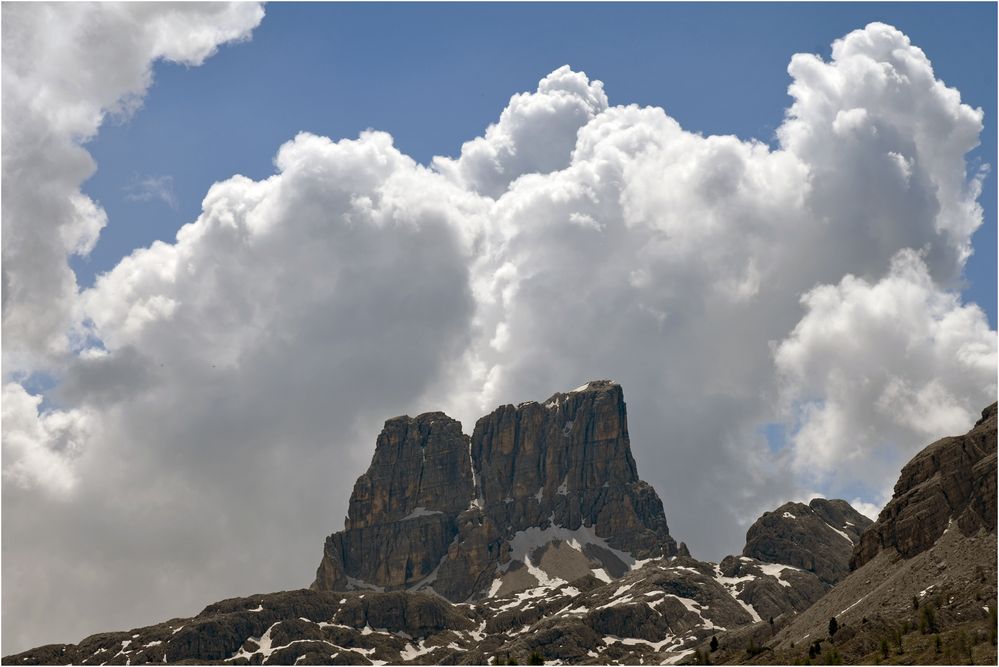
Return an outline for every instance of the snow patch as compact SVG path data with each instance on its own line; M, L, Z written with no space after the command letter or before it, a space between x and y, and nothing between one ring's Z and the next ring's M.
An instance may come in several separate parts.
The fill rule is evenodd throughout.
M729 591L734 600L744 608L750 615L755 623L763 620L751 605L740 599L737 595L740 589L739 584L748 581L756 580L756 577L752 575L746 575L742 577L727 577L723 576L719 566L715 565L715 580Z
M443 513L440 511L428 510L423 507L417 507L401 520L404 521L418 518L422 517L438 515Z
M663 662L662 665L671 665L679 663L683 659L696 651L693 649L689 649L674 655L672 655Z
M863 596L837 614L841 615L848 611L857 605L867 597L870 593Z
M782 518L797 519L797 517L791 513L787 511L786 511L782 514Z
M282 622L278 621L267 628L265 632L259 637L251 637L250 640L255 642L259 647L250 653L241 646L239 650L229 658L225 659L228 661L244 658L248 659L255 654L260 653L264 659L268 658L275 649L272 645L271 633L274 627Z
M633 598L631 595L626 595L620 598L614 598L609 602L603 605L597 607L597 609L601 609L608 608L614 606L619 606L627 604L632 602Z
M424 644L425 640L420 640L417 647L411 643L407 643L405 647L400 652L400 658L404 661L410 661L422 655L424 655L433 651L435 647L426 648Z
M490 598L494 597L502 586L502 580L498 575L493 581L487 594L487 597Z
M701 619L703 629L724 631L726 628L714 624L711 620L704 617L703 612L705 608L695 600L671 594L666 594L666 597L671 597L678 600L684 606L686 610L695 614Z
M371 584L362 580L348 576L346 577L348 584L348 590L368 590L376 592L384 592L384 587Z
M472 457L472 443L470 438L469 440L468 449L474 496L471 500L468 509L477 508L481 510L484 506L480 493L480 488L473 458Z
M791 588L791 584L782 578L781 573L787 570L800 571L796 568L788 565L781 564L765 563L762 562L758 565L765 575L771 576L777 579L778 583L782 586L787 588Z
M620 586L615 592L612 596L612 598L618 597L635 586L634 582L633 584L628 584Z
M618 643L629 646L633 646L642 645L651 647L655 651L659 651L668 645L674 643L674 637L668 635L666 638L659 642L654 642L647 640L636 638L622 638L611 635L602 638L602 641L609 646Z
M852 545L853 541L848 534L841 530L836 528L830 524L826 523L827 526L838 534L846 540Z
M530 561L529 554L550 542L561 541L582 553L586 545L596 546L612 553L630 569L634 569L637 560L629 553L610 547L604 539L596 535L593 527L582 525L579 529L571 530L553 524L553 515L549 517L550 526L546 528L534 527L515 533L510 542L510 557L523 563L528 567L528 571L543 585L550 585L558 581L559 585L568 583L560 579L550 577ZM597 569L592 572L600 580L610 583L611 579L603 569Z
M590 384L588 381L587 383L576 388L569 392L570 393L576 393L585 391L589 388Z

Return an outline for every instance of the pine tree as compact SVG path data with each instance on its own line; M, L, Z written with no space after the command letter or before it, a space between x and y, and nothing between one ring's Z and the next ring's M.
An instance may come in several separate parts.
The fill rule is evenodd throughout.
M838 623L835 617L831 617L829 623L828 628L828 632L831 637L835 635L838 629Z
M713 652L717 651L719 646L719 643L716 636L712 636L710 643L710 651Z

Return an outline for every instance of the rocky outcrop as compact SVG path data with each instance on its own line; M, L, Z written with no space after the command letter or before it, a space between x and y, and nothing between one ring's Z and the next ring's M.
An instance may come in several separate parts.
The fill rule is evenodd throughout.
M312 588L319 590L345 590L356 587L385 588L411 587L432 574L460 530L459 514L468 507L473 491L468 438L462 432L460 423L438 411L413 418L406 416L388 420L378 438L371 466L356 482L351 496L344 530L327 538L322 559Z
M879 515L878 520L863 537L853 554L851 566L858 569L885 549L893 548L907 559L930 548L954 521L964 535L971 535L982 529L994 533L996 529L997 407L995 403L983 410L981 418L966 435L943 438L925 448L903 467L892 498Z
M544 582L569 582L593 574L614 579L629 571L637 560L676 555L678 546L669 534L662 503L653 489L639 479L629 440L622 387L610 381L595 381L567 393L557 393L545 401L502 406L477 422L471 439L462 434L458 423L440 412L389 420L378 440L370 469L355 483L344 531L329 536L312 588L316 590L417 590L429 588L453 601L530 589Z
M762 516L749 531L745 555L728 557L718 564L697 561L669 536L660 500L637 476L629 445L623 395L617 385L600 381L538 403L503 407L478 422L473 438L464 437L457 423L441 413L391 419L379 437L372 465L355 486L344 530L330 537L313 588L334 587L354 590L301 590L231 599L211 605L196 616L129 631L94 635L75 645L48 645L3 658L3 664L485 664L541 658L566 664L671 664L694 660L693 649L708 650L712 636L719 640L711 662L801 663L816 643L841 652L848 661L869 663L879 659L881 640L917 627L929 607L940 628L955 628L955 642L983 636L970 655L978 661L995 663L995 649L987 638L996 589L995 505L995 442L994 405L965 442L930 447L908 465L897 488L913 502L885 515L860 538L867 521L845 502L816 499L807 505L792 502ZM840 552L871 531L885 528L920 506L920 492L949 499L952 518L932 546L907 559L897 548L885 548L831 589L827 580L843 562L822 560L823 550ZM970 470L970 481L941 481L944 471ZM836 616L840 630L829 636L829 618ZM954 485L970 495L955 501Z
M543 404L532 402L501 407L477 422L472 438L472 456L478 471L478 490L485 513L494 524L520 530L546 523L572 530L587 526L612 547L642 558L676 555L677 546L669 534L662 504L652 487L639 479L628 436L626 408L621 387L611 381L596 381L569 393L555 394Z
M790 502L762 515L748 530L743 555L765 562L790 565L813 573L828 587L844 578L850 571L849 564L854 547L872 521L855 510L846 501L815 498L808 504Z
M759 590L792 591L787 584L802 574L787 566L769 573L748 562L736 578L722 576L715 565L681 557L654 559L608 583L587 574L576 581L486 598L472 604L453 604L436 595L422 592L339 592L304 590L235 598L210 605L196 616L122 632L97 634L74 645L48 645L3 658L3 664L121 664L172 663L215 664L486 664L499 658L525 664L535 652L547 661L561 660L564 664L658 664L683 658L693 646L724 630L758 622L772 610L761 605L757 610L733 593L738 586L757 586Z
M766 643L749 644L745 627L718 637L722 649L711 655L714 663L800 664L813 660L841 664L873 664L887 660L912 664L995 664L995 611L997 603L996 466L996 404L991 405L968 435L941 439L925 448L903 467L892 498L878 518L862 535L852 557L853 570L809 607L782 625ZM837 618L837 632L830 634L830 618Z

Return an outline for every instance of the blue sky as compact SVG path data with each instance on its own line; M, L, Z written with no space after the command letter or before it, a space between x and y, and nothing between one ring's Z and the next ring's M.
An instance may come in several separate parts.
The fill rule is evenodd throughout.
M811 52L828 59L831 41L874 20L896 25L929 55L938 78L961 91L963 101L986 111L982 145L969 156L969 165L994 165L981 197L986 222L974 237L975 255L967 264L965 299L977 302L996 325L996 7L995 3L619 4L372 4L275 3L248 43L225 47L199 68L160 63L142 109L126 122L107 122L87 148L98 162L98 171L83 189L106 208L110 221L91 257L72 260L81 285L92 285L95 274L111 269L123 255L156 239L172 240L178 227L197 218L202 198L212 183L238 173L257 179L271 175L276 148L302 130L337 138L353 138L366 128L387 130L401 150L424 164L434 155L457 155L462 142L480 134L515 92L533 90L540 78L564 63L604 82L611 104L660 105L686 129L770 141L788 103L786 67L793 52ZM165 198L136 199L142 180L163 178Z

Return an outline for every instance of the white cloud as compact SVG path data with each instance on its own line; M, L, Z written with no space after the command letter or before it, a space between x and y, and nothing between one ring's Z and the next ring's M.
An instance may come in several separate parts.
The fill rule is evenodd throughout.
M40 488L43 492L62 497L68 495L76 485L77 479L72 466L73 459L78 455L83 441L90 437L95 417L83 410L50 410L39 415L38 408L42 401L42 396L28 394L18 383L8 383L3 386L2 401L4 481L25 489Z
M862 514L873 520L877 520L878 516L884 504L880 505L874 503L868 502L860 498L854 498L853 500L849 501L853 508Z
M573 72L567 64L540 80L536 93L521 93L513 96L496 124L490 125L484 135L464 144L459 159L440 157L434 158L434 167L471 190L494 197L503 193L509 185L521 175L531 173L548 173L566 166L576 142L576 132L596 115L607 108L607 100L601 81L590 81L583 73Z
M173 188L173 176L149 176L136 181L125 188L125 198L130 201L142 202L161 201L174 210L178 208L178 201Z
M790 409L798 409L799 428L792 438L792 463L801 478L834 476L848 484L862 483L877 492L892 487L900 464L931 441L944 435L963 433L973 425L981 408L996 398L996 333L990 329L984 312L975 305L961 305L958 295L940 289L933 281L918 253L904 249L893 258L888 274L876 283L846 275L839 284L818 286L801 299L808 312L776 350L775 361L783 383L783 396Z
M968 180L964 155L978 144L984 112L961 103L960 93L936 79L929 59L902 33L889 25L874 23L833 43L831 62L810 54L795 54L788 69L794 81L788 90L795 100L778 132L782 147L807 161L814 189L813 200L816 210L837 232L831 240L853 244L857 250L881 264L894 246L919 248L931 244L927 262L936 280L954 281L970 251L970 235L981 225L982 213L977 201L983 172Z
M21 605L16 628L5 627L4 639L26 644L51 640L54 624L67 640L90 632L196 612L208 600L244 593L249 582L263 591L307 585L316 565L323 533L334 528L359 469L366 465L383 419L414 409L414 400L466 346L474 304L468 275L469 247L459 228L485 208L485 199L469 195L397 151L385 133L366 133L356 140L339 142L303 133L279 149L276 174L260 182L237 176L213 186L204 199L202 216L179 231L176 244L158 243L133 253L81 295L82 306L108 353L83 354L64 370L57 400L102 415L101 438L86 442L85 455L67 464L77 483L72 504L43 506L46 520L71 534L72 552L91 554L70 567L62 566L63 552L49 539L27 543L3 563L33 560L37 567L18 573L24 594L4 602ZM30 592L48 588L55 577L64 596L92 601L93 614L51 619L52 610ZM29 495L5 486L4 513L29 503ZM172 572L189 582L178 588L174 577L150 578L149 571ZM5 520L5 530L32 531L31 525ZM104 566L85 560L109 552ZM429 401L415 410L437 408Z
M77 285L66 256L89 254L107 220L103 209L80 191L80 186L94 171L93 159L80 145L95 134L108 113L125 116L137 109L151 81L153 61L160 59L197 66L223 43L247 38L264 14L257 3L205 3L174 6L154 3L14 3L3 6L3 198L2 202L3 264L3 326L8 338L2 355L5 373L54 363L70 349Z
M880 437L914 446L956 428L994 395L995 344L980 312L946 290L962 270L972 233L981 223L976 181L965 174L964 154L977 140L982 118L933 77L928 61L897 31L875 24L836 43L831 62L797 55L790 66L794 103L779 133L780 147L688 132L660 108L609 107L602 84L565 67L544 78L536 92L516 95L485 135L464 144L461 155L421 167L377 131L339 142L304 133L279 148L274 176L257 182L237 175L209 188L199 219L179 230L176 241L135 250L78 299L94 347L66 362L53 395L67 410L99 416L100 432L65 469L76 482L72 503L39 502L33 489L4 485L5 532L32 535L28 507L54 527L35 542L5 540L4 569L31 562L44 566L18 570L18 589L3 602L23 610L17 627L3 630L24 646L191 612L212 599L246 593L247 580L263 591L305 585L316 564L323 534L337 528L354 478L367 464L381 421L393 415L445 408L471 430L475 419L501 403L540 398L603 376L622 382L628 401L632 442L641 473L663 496L672 532L705 558L738 550L747 522L791 497L841 490L864 504L882 502L880 485L859 493L849 486L855 444L873 443L883 478L892 478L909 450L882 446ZM778 420L787 405L800 406L790 449L774 457L758 426ZM50 598L106 599L91 617L51 619ZM865 381L874 383L866 413L847 398ZM34 635L33 625L61 628L62 637ZM149 571L183 573L184 588L172 577L149 579ZM911 357L875 356L908 345ZM803 460L806 438L818 449ZM132 501L112 503L107 489ZM847 336L823 338L838 325Z

